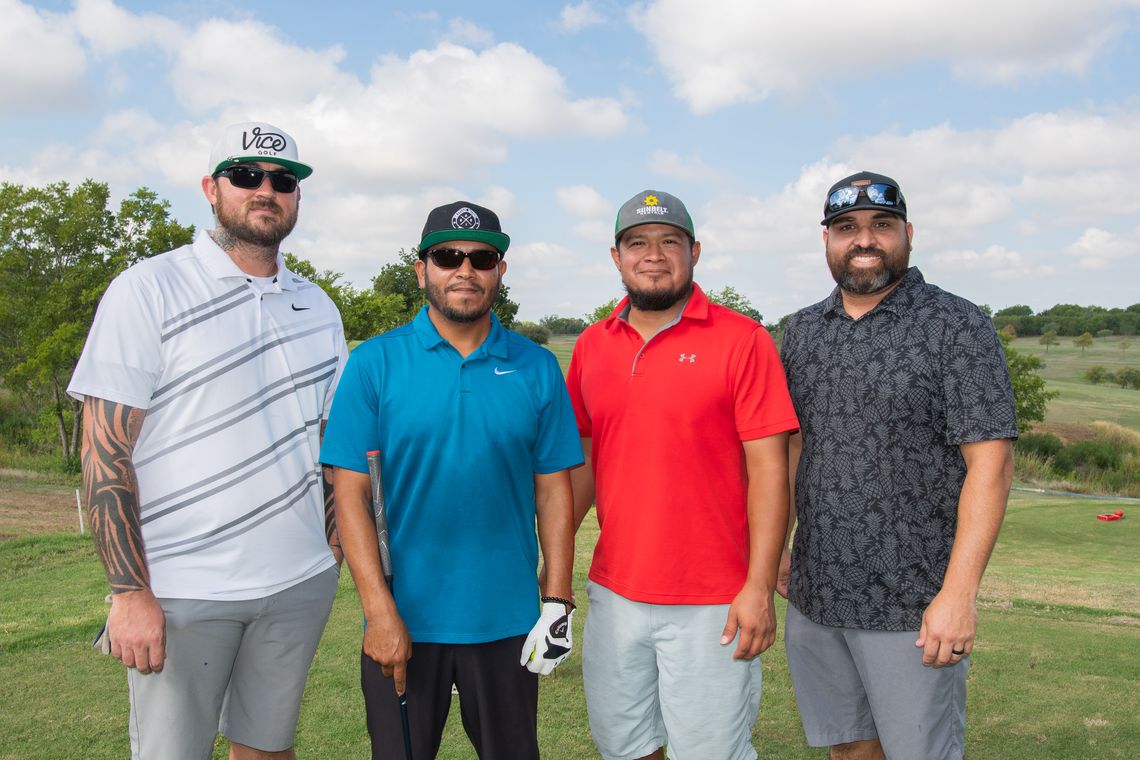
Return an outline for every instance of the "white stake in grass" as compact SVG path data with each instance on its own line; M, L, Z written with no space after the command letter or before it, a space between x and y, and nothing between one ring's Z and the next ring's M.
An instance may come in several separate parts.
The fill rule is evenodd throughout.
M84 526L83 513L79 489L75 489L75 493L77 506L77 511L79 523L79 530L82 535L85 531Z

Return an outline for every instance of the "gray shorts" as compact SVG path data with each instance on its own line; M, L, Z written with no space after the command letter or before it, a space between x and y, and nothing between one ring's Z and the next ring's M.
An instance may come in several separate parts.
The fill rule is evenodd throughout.
M230 740L270 753L291 748L306 677L336 594L339 573L336 567L265 598L242 601L212 601L181 599L159 599L166 618L166 660L162 672L143 675L134 669L129 669L131 750L134 760L204 760L210 758L219 730Z
M761 669L759 657L744 662L732 659L738 642L720 645L729 605L660 605L631 601L594 582L587 582L589 605L585 626L582 660L583 676L591 734L605 760L628 760L642 757L668 743L668 756L675 760L748 760L757 756L751 742L751 729L758 716L761 691Z
M785 645L798 706L808 745L826 746L879 738L887 758L923 758L927 760L960 760L964 754L967 658L952 666L937 668L922 666L922 649L915 647L916 631L892 632L823 626L812 622L789 603L786 616Z

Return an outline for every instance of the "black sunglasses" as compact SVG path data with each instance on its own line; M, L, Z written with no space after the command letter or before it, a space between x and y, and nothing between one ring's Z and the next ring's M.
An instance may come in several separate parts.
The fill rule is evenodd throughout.
M829 213L850 207L855 206L861 193L865 194L868 202L874 205L889 207L896 207L905 203L902 193L898 188L888 184L880 183L863 185L850 185L834 191L828 198L827 208Z
M290 171L267 171L259 167L253 166L236 165L216 172L213 176L217 177L222 176L227 177L233 186L244 189L256 189L260 187L264 179L268 176L273 190L279 193L292 193L297 187L299 179Z
M462 266L464 259L468 259L474 269L486 271L494 269L501 258L501 253L493 249L479 249L472 251L465 251L453 248L442 247L429 250L425 255L438 267L442 269L455 269Z

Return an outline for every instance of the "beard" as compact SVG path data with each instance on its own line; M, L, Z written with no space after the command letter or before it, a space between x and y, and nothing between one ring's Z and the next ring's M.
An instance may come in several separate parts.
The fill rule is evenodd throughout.
M456 306L448 302L445 288L441 288L433 283L429 278L425 278L425 291L430 307L452 322L464 324L475 322L481 319L487 315L498 295L501 285L501 279L497 279L493 287L488 290L484 290L484 298L480 302L466 306ZM474 283L474 287L481 287L478 283Z
M297 220L297 208L287 209L272 200L251 200L244 204L224 200L220 195L214 208L217 230L222 236L232 240L254 246L276 250L279 245L292 232ZM251 212L262 207L277 211L279 216L272 219L264 216L250 217Z
M889 253L881 248L855 246L838 260L828 259L829 268L834 279L843 291L856 295L869 295L880 292L901 280L908 270L911 244L908 240L903 250ZM875 255L880 257L880 267L870 269L854 268L849 266L851 259L861 255Z
M644 290L633 287L623 279L623 285L629 297L631 306L641 311L664 311L672 308L678 303L688 297L692 290L693 276L692 270L690 266L688 277L675 288L660 290Z

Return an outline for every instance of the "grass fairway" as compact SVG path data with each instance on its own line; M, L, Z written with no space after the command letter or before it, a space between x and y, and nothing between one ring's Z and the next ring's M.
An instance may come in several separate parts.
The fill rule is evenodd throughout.
M1104 503L1016 494L982 590L979 639L970 676L968 754L971 760L1008 760L1020 758L1134 758L1140 743L1140 721L1135 706L1140 677L1140 578L1136 572L1140 506L1130 507L1127 519L1109 524L1093 519ZM105 582L89 536L52 535L17 538L0 543L0 716L0 760L127 758L126 690L122 667L88 648L104 614ZM358 683L360 622L358 602L347 571L310 677L297 738L298 755L303 758L362 758L368 755ZM539 724L544 757L559 760L595 758L585 713L578 653L542 682ZM764 705L753 737L763 758L825 758L803 744L781 642L764 657ZM455 703L440 758L474 758L460 726ZM582 598L585 572L598 531L589 516L580 535L575 587ZM575 621L576 641L580 642L585 598ZM226 757L221 743L213 757Z
M1140 390L1122 388L1113 382L1095 385L1084 379L1084 371L1096 364L1104 365L1111 373L1122 367L1140 367L1140 340L1135 337L1128 338L1132 345L1126 350L1121 351L1119 335L1105 339L1096 339L1093 346L1083 350L1072 344L1072 338L1060 338L1060 344L1049 348L1047 352L1036 337L1017 338L1012 345L1020 352L1038 356L1045 362L1040 374L1046 379L1049 389L1059 391L1061 395L1049 402L1045 430L1050 424L1069 425L1085 425L1095 420L1106 420L1140 432Z

